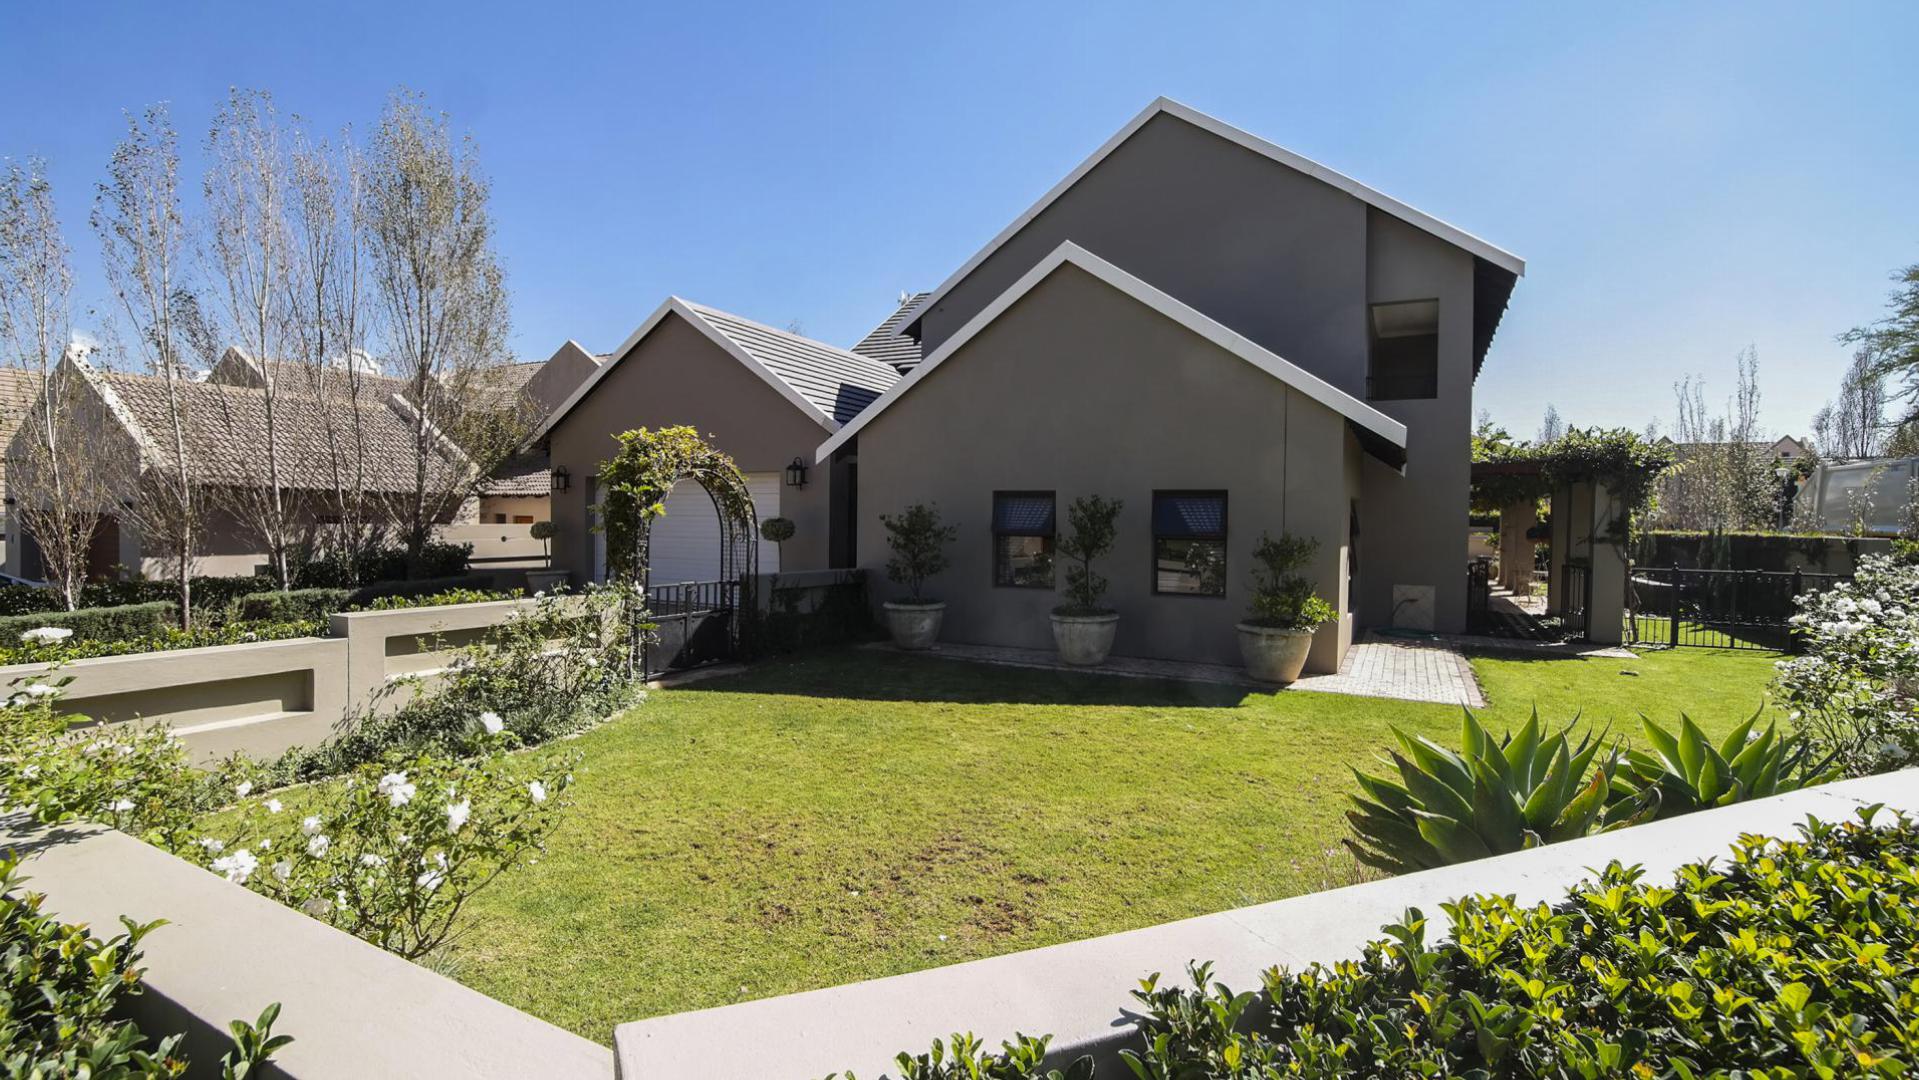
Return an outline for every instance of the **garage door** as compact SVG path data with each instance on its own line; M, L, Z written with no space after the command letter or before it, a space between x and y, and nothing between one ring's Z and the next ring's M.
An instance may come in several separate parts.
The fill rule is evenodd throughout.
M713 581L722 574L721 528L719 518L707 493L695 482L682 482L670 493L664 505L664 513L654 521L650 536L650 583L655 586L690 581ZM780 473L748 473L745 477L758 520L779 516ZM778 547L759 540L757 563L760 574L778 573ZM596 551L596 579L604 580L603 546Z

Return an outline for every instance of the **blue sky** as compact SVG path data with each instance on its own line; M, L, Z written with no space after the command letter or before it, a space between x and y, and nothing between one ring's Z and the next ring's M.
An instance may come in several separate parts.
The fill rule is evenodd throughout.
M197 143L228 85L262 88L321 129L370 124L393 86L417 87L476 139L493 184L500 248L514 295L515 349L541 359L566 338L609 349L670 292L845 345L884 315L901 289L933 287L1156 95L1171 96L1340 170L1529 260L1478 387L1477 403L1520 434L1531 434L1549 401L1572 423L1634 426L1672 416L1672 381L1693 372L1722 400L1741 347L1758 349L1765 427L1797 433L1835 388L1847 355L1833 335L1880 313L1892 269L1919 259L1919 81L1910 65L1919 4L1511 4L714 4L12 4L0 26L0 156L49 158L80 274L78 322L105 300L86 212L126 109L170 101L197 182Z

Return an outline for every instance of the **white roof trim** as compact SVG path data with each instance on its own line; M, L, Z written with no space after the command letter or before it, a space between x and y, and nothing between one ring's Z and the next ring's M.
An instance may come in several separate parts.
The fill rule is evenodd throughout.
M1406 446L1407 432L1405 425L1111 263L1069 241L1062 244L969 321L917 367L818 448L815 463L823 463L873 419L924 378L1058 268L1069 263L1195 333L1402 449Z
M536 442L546 437L557 423L628 355L669 313L678 315L753 373L808 417L831 433L839 427L836 421L745 351L731 338L707 321L697 306L677 296L669 296L619 347L584 380L544 420L529 441ZM753 322L738 316L729 316L745 322Z
M1323 165L1171 99L1161 96L1134 118L919 303L899 324L902 332L912 326L962 280L1149 121L1161 113L1174 116L1283 165L1304 173L1519 276L1524 276L1525 260L1465 231L1440 220Z

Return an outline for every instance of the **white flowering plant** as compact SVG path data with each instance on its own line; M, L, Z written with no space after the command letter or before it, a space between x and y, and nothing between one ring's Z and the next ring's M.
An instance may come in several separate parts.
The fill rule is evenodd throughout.
M360 766L342 778L279 798L238 791L239 809L224 821L223 836L205 838L187 854L214 872L409 959L423 958L453 940L465 903L505 871L537 858L564 810L576 755L547 760L505 753L512 736L500 731L479 736L484 752L464 759L428 754Z
M1902 768L1919 756L1919 567L1877 555L1860 560L1853 580L1798 599L1799 612L1792 617L1795 640L1803 653L1780 662L1775 686L1780 700L1804 732L1854 776Z

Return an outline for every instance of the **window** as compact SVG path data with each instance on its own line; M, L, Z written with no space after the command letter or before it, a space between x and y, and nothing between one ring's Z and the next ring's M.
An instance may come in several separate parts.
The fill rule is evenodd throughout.
M994 494L993 517L994 545L994 582L996 586L1053 589L1054 585L1055 498L1053 492L998 492Z
M511 523L520 524L531 524L534 520L533 515L514 515Z
M1367 391L1370 400L1430 399L1437 397L1438 367L1438 300L1415 300L1411 301L1375 304L1371 308L1371 352Z
M1226 578L1227 500L1226 492L1154 492L1153 500L1154 556L1154 593L1162 594L1224 597Z

